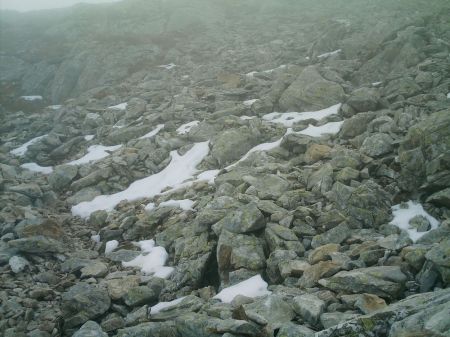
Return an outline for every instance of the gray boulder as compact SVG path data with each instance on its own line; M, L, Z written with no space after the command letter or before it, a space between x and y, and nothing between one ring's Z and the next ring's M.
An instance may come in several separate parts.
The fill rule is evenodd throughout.
M96 318L106 312L109 308L111 304L111 301L106 290L97 286L84 283L78 283L70 288L69 290L62 295L62 310L66 328L72 328L84 323L89 320Z
M398 266L384 266L380 267L373 267L356 269L351 271L342 271L329 278L319 280L319 284L334 291L341 291L347 293L361 293L365 292L377 295L386 299L398 298L402 293L405 283L407 279Z
M306 111L311 111L318 110L340 103L344 100L345 94L343 88L337 83L324 79L314 66L307 66L298 77L283 93L279 101L280 108L285 111L289 110Z
M248 204L241 207L225 217L222 220L223 227L229 231L235 233L245 233L252 232L256 231L265 227L265 219L263 215L255 203L252 202Z
M361 152L371 157L378 157L386 154L392 151L393 145L393 139L387 134L381 133L377 133L366 138L363 143L361 147Z
M88 322L84 323L78 331L74 333L72 337L106 337L108 336L96 322L92 321L86 321Z

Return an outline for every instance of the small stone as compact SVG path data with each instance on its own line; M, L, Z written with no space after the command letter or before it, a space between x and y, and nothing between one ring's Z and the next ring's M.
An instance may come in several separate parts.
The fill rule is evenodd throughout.
M22 272L29 264L29 263L25 258L18 256L14 256L9 259L9 264L11 268L12 271L17 274L18 273Z
M355 303L355 306L361 310L364 314L369 314L373 312L383 308L387 306L386 301L381 298L375 295L371 294L364 293L359 295Z
M416 215L409 221L409 225L417 230L417 232L425 232L431 229L431 225L428 219L422 215Z

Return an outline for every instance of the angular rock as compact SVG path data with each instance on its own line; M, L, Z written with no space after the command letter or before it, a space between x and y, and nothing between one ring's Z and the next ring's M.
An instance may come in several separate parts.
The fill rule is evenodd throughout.
M294 310L306 321L310 324L314 326L319 322L320 317L323 312L325 308L325 302L323 301L313 294L306 294L304 295L298 296L293 299L294 306Z
M252 202L246 205L245 205L234 211L229 215L222 219L223 227L229 231L235 233L247 233L256 231L265 227L265 219L263 215L260 211L255 203Z
M366 292L380 296L380 297L389 299L398 298L402 293L405 283L407 279L398 266L383 266L381 267L373 267L356 269L351 271L342 271L329 278L319 280L319 284L334 291L341 291L347 293L359 293Z
M96 322L92 321L87 321L87 322L83 324L79 330L73 334L73 337L106 337L108 336Z

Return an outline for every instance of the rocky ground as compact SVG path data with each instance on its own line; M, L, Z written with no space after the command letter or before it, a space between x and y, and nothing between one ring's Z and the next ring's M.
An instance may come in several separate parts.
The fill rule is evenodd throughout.
M278 1L153 1L127 0L121 3L24 14L1 12L1 43L0 250L0 334L6 337L91 336L143 337L265 336L284 337L389 336L393 337L450 336L450 93L450 4L446 1L393 0Z

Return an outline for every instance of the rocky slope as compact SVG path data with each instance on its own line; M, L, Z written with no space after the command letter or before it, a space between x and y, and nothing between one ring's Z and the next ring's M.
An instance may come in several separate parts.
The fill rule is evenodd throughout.
M127 0L120 3L23 14L4 12L0 14L1 145L0 150L0 333L5 336L115 336L119 337L294 336L450 336L450 83L450 4L446 1L392 0L284 1L155 1Z

